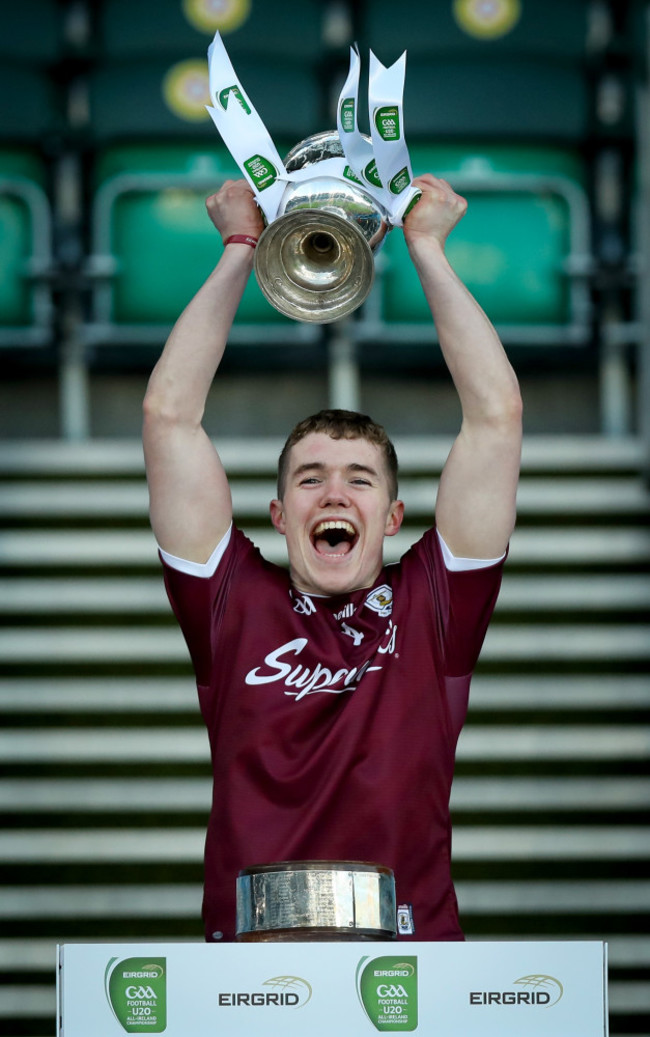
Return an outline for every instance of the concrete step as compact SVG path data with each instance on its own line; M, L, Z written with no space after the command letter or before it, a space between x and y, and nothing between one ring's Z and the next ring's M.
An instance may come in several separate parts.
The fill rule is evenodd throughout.
M169 616L171 611L161 574L149 578L137 577L124 577L120 579L89 577L84 579L63 577L38 579L28 578L0 579L0 615L21 617L48 616L71 616L90 613L107 616L152 614Z
M159 715L170 714L169 723L174 723L173 713L198 713L198 701L196 688L192 675L185 678L158 677L152 678L138 676L114 678L88 677L0 678L0 710L6 714L73 713L77 711L104 714L131 712L151 712Z
M50 886L46 887L14 886L0 890L0 919L103 919L125 917L146 919L196 917L200 915L202 891L201 884L179 884L169 885L138 885ZM559 881L553 882L458 882L456 889L462 914L547 914L551 908L554 914L590 914L603 915L609 913L632 914L650 911L650 881L632 880L622 884L617 881Z
M0 629L0 658L5 666L34 666L49 662L52 666L92 664L103 667L120 664L160 665L164 663L183 664L189 660L188 650L179 628L172 624L158 628L143 626L121 627L5 627ZM600 662L611 668L625 663L650 662L650 639L647 626L639 624L568 624L561 626L553 624L532 623L528 624L493 624L489 630L481 654L483 663L538 665L542 661L547 665L566 662L589 664Z
M73 713L77 711L104 714L118 713L151 712L157 715L170 714L169 723L174 723L173 714L179 712L198 714L198 700L195 682L191 676L184 678L158 677L154 678L140 677L103 678L95 676L79 678L48 678L23 677L14 679L0 677L0 710L6 714Z
M18 520L27 516L34 522L66 518L70 521L127 519L148 521L148 493L144 482L83 481L49 481L4 483L0 493L0 520ZM595 515L645 515L650 508L650 493L639 476L626 476L570 479L522 477L518 494L518 512L521 517L563 515L591 518ZM233 510L235 515L267 520L270 501L276 496L275 479L232 481ZM433 513L438 485L438 479L424 477L417 479L402 478L400 482L400 497L405 503L407 517L429 515Z
M477 673L472 680L470 704L470 713L479 715L484 712L519 711L529 710L536 713L574 711L596 714L600 710L619 712L645 710L650 707L650 675L618 674L596 674L585 676L570 674L545 676L534 673L518 676L502 674L494 675Z
M113 477L123 474L137 476L145 471L141 444L138 439L122 439L116 438L75 443L58 440L0 440L0 477L37 475L58 476L91 476L95 473ZM635 437L570 436L525 436L522 454L523 471L640 471L644 463L643 441ZM225 468L234 473L274 472L283 443L282 437L224 438L217 445ZM453 436L417 437L396 437L394 441L402 470L411 472L438 470L442 468L453 442Z
M29 939L19 938L10 938L0 935L0 970L6 973L16 972L47 973L53 983L56 969L56 946L62 941L48 937L36 937ZM180 943L197 941L177 936L162 936L156 938L156 942L171 942ZM98 935L95 939L87 937L74 941L79 943L90 944L107 943L107 937Z
M54 1019L54 941L38 935L39 919L50 919L49 930L89 918L88 931L100 933L103 922L125 915L142 920L168 918L171 940L179 920L200 918L200 885L168 881L178 867L200 870L210 801L209 750L185 646L167 604L154 539L147 525L147 497L140 443L134 440L80 444L42 443L0 444L0 519L14 527L0 536L0 617L0 653L11 676L0 678L0 755L8 772L0 781L0 811L10 823L0 835L0 858L22 884L0 888L0 918L20 934L27 925L34 939L0 937L0 966L9 980L0 991L0 1019ZM458 744L459 773L453 786L454 860L479 878L456 883L462 912L500 940L508 919L530 918L528 938L549 939L549 916L565 917L573 939L582 923L590 939L597 924L610 945L612 1012L650 1012L650 998L640 970L650 968L650 937L633 931L650 906L650 829L640 823L650 798L649 676L650 636L642 621L650 605L649 494L641 480L643 453L639 441L580 437L539 438L525 442L519 504L521 524L514 535L499 606L481 658L488 664L474 679L469 721ZM267 524L280 439L220 443L220 452L233 483L236 514L266 557L286 565L284 542ZM397 440L409 525L386 543L387 561L396 561L431 520L437 482L453 438ZM72 868L77 876L90 863L106 867L104 882L65 886L56 869ZM141 866L164 881L139 886L110 879L119 865ZM601 877L607 866L632 875L626 882L589 878L595 860ZM162 660L186 677L140 676ZM28 886L31 867L52 877L52 885ZM201 777L156 777L169 764ZM582 873L582 881L549 880L554 872ZM109 676L115 662L134 677ZM154 813L156 827L142 827L141 815ZM521 878L490 882L490 876L504 872ZM539 671L546 660L556 673Z
M125 765L140 763L169 763L206 764L209 759L207 734L197 717L197 727L73 727L0 730L0 756L6 764L38 765L111 763ZM586 762L609 761L646 761L650 759L650 726L640 724L568 725L539 724L485 725L470 720L460 737L457 756L459 762L517 761L532 762L569 760Z
M46 781L32 778L0 778L0 812L29 816L33 813L58 815L90 812L94 815L115 812L125 815L150 811L169 814L204 811L207 817L211 801L211 782L209 778L84 778L50 778ZM650 779L629 777L581 778L466 777L459 775L454 782L451 799L452 809L458 811L477 811L502 813L523 811L564 813L577 811L595 813L600 811L625 813L645 810L650 802Z
M0 1019L5 1018L17 1019L50 1018L54 1027L56 1020L56 994L54 985L3 985L0 989ZM6 1030L6 1037L13 1037Z
M171 616L171 611L160 573L151 577L110 577L0 578L0 616L70 616L89 613L110 616L123 614ZM557 614L578 611L586 614L597 611L626 612L650 609L650 574L573 575L569 579L564 575L545 576L538 574L520 576L507 570L497 605L497 612L514 611L524 614L532 612Z
M519 576L506 570L496 610L517 611L524 614L528 612L551 612L555 614L577 610L583 613L602 610L621 611L644 610L650 608L650 574L634 574L598 576L594 575L566 575L545 576L538 574Z
M0 532L0 567L8 571L15 568L40 570L44 567L68 567L73 570L89 567L151 567L152 572L159 572L160 564L153 534L148 530L53 530L31 529ZM647 566L650 561L650 530L645 523L628 527L613 526L593 528L557 527L550 529L518 528L513 535L506 572L523 565L550 566ZM269 561L286 565L285 539L275 532L245 526L244 530ZM426 526L406 526L396 536L385 539L385 557L387 562L396 561L425 532Z
M637 624L595 624L591 625L574 623L558 626L532 623L525 625L492 624L487 634L481 654L481 661L489 662L532 664L536 661L538 665L565 662L601 663L615 669L618 664L633 660L650 662L650 638L647 625Z
M117 779L56 779L50 778L46 781L35 779L0 779L0 812L25 815L32 813L72 814L89 811L95 815L115 811L128 816L134 812L147 811L178 813L204 811L207 818L211 803L211 780L207 778L145 779L141 778ZM635 798L631 789L631 799Z
M202 884L178 884L161 885L116 885L21 887L12 886L0 889L0 919L36 919L117 918L127 916L133 918L200 918L202 894Z
M47 861L53 866L85 862L108 864L147 863L202 863L205 840L205 827L175 828L172 834L168 828L143 828L139 826L131 830L124 828L100 828L92 830L62 829L0 831L0 857L5 864L32 864ZM518 825L500 825L479 827L458 825L454 833L452 857L455 862L525 862L534 859L540 862L559 861L650 861L650 830L640 826L620 825L614 831L610 825L530 826Z
M472 778L458 775L454 780L451 798L452 811L506 812L511 811L551 811L558 814L577 811L587 812L616 811L624 815L628 811L646 810L650 801L650 779L640 778L524 778L517 776L509 778L494 778L490 777Z
M125 713L152 713L159 717L169 713L169 723L174 724L173 713L198 714L198 700L193 677L184 678L131 676L119 677L0 677L0 710L7 716L49 714L97 713L107 715ZM624 718L626 713L650 709L650 675L639 674L545 675L536 674L516 675L477 673L472 680L470 716L506 712L562 713L567 711L594 714L599 711L618 712Z
M490 882L457 882L456 888L461 914L548 914L551 910L555 914L582 914L597 915L612 912L627 914L650 912L650 882L642 880L629 880L624 883L617 881L580 881Z

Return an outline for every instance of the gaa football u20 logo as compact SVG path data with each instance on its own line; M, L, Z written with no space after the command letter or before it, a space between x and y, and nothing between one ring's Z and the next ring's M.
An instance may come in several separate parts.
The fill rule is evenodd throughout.
M121 961L117 958L111 958L105 970L105 988L107 999L115 1017L127 1033L137 1034L144 1033L163 1033L167 1026L166 994L166 958L133 957Z
M374 959L362 958L357 966L356 977L358 995L368 1018L377 1030L389 1032L398 1031L414 1031L418 1026L417 957L382 956Z
M259 154L255 154L243 162L244 166L255 185L258 191L262 191L271 186L276 180L278 176L278 171L270 160Z

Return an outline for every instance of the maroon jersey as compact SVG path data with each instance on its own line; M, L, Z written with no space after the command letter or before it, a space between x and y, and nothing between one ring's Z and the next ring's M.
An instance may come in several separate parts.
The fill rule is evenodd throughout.
M503 565L452 573L445 568L435 531L430 531L395 564L384 567L373 587L337 597L306 596L292 588L288 570L265 561L245 535L236 529L214 575L204 579L164 566L167 592L188 644L196 675L202 714L209 733L214 777L213 800L206 841L203 915L207 940L234 939L236 878L242 868L278 861L323 860L372 861L394 870L398 905L411 905L414 926L402 925L401 939L463 940L450 872L451 833L448 807L457 739L465 717L470 680L498 594Z

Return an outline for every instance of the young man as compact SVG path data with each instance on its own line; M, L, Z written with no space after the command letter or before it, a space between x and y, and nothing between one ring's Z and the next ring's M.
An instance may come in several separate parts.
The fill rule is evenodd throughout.
M271 521L287 541L289 570L267 563L242 533L232 526L231 492L219 457L201 425L204 405L252 265L254 248L242 241L227 243L218 266L180 317L151 376L144 407L144 442L153 529L161 550L169 596L188 643L210 740L214 778L213 805L207 834L203 915L207 940L235 938L235 880L241 868L283 860L371 860L395 871L401 939L463 940L450 872L449 798L456 742L466 713L469 682L498 593L502 564L514 523L521 440L521 401L516 379L492 325L448 265L444 252L445 238L465 212L465 202L443 181L427 175L415 179L423 195L406 219L403 231L438 331L441 348L462 405L462 424L441 476L435 510L436 524L396 565L383 566L383 539L398 532L404 511L397 495L397 461L385 431L363 415L325 411L296 426L281 455L277 499L271 502ZM221 237L259 237L263 223L247 184L228 181L206 204Z

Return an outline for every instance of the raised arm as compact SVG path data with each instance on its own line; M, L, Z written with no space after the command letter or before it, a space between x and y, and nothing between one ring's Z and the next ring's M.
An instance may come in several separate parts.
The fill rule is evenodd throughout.
M521 398L517 380L497 334L484 312L450 267L443 250L447 236L466 211L466 202L445 182L427 174L414 180L423 195L404 221L404 236L434 318L442 352L461 402L462 425L443 470L436 503L436 523L442 537L456 557L496 558L504 552L514 526L521 447Z
M221 461L202 425L206 399L224 351L235 315L252 268L254 251L248 244L232 243L225 248L217 266L180 316L150 377L144 403L143 439L152 528L158 543L167 552L190 561L205 563L226 531L232 516L230 490ZM234 233L258 238L264 225L250 187L243 180L226 182L206 203L208 212L224 241Z

